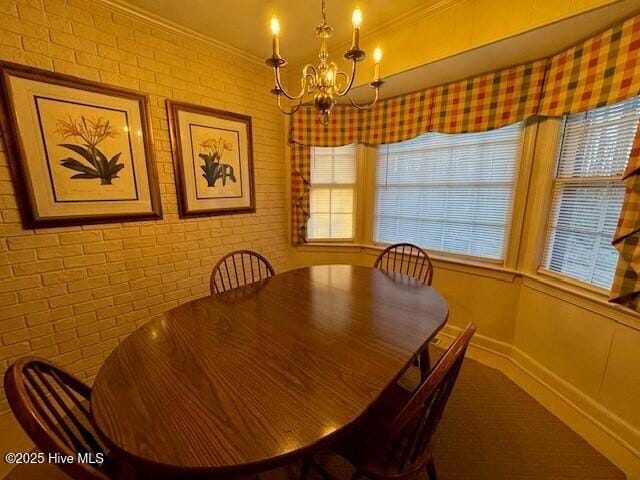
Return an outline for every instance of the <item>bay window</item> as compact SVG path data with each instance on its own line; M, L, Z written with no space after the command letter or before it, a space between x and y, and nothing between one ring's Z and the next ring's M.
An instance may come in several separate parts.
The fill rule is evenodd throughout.
M520 154L523 125L519 123L491 131L465 134L427 133L408 141L378 147L377 153L374 240L379 243L411 242L426 249L498 260L504 259L506 241L511 213Z
M334 240L353 240L354 234L354 215L355 193L357 166L355 145L348 145L339 147L313 147L311 154L310 201L311 216L307 225L307 236L311 241Z
M606 289L611 287L619 254L611 244L619 216L625 192L622 176L626 167L640 116L640 96L619 103L564 117L554 180L552 206L548 224L544 255L542 264L543 269Z

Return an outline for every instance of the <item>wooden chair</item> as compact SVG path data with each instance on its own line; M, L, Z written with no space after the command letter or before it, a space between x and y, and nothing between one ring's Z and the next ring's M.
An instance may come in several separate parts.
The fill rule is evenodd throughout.
M416 478L421 471L426 471L429 480L436 480L436 472L433 456L435 433L450 394L455 383L469 342L475 331L475 325L469 324L453 343L433 368L428 376L413 393L408 392L395 384L385 391L380 399L364 416L346 438L342 438L335 447L336 451L352 463L357 468L351 480L365 477L376 480ZM306 461L301 474L306 475L312 466L321 471L323 478L328 474L312 461Z
M403 273L414 278L427 285L431 285L433 276L433 265L429 256L423 249L413 244L407 243L399 243L387 247L377 258L374 264L374 268L379 268L386 271Z
M239 250L230 253L222 257L216 264L213 269L210 282L211 292L213 294L221 293L231 289L257 282L268 278L276 274L268 259L256 252L248 250Z
M91 415L88 407L91 391L89 387L66 371L43 359L32 357L25 357L12 364L7 371L4 378L4 388L10 406L19 423L43 454L47 463L49 453L73 457L74 461L70 463L57 463L56 465L72 478L82 480L106 480L110 478L107 472L111 466L106 449L95 433L91 423ZM103 456L104 463L81 463L77 461L78 454L89 455L95 460Z
M433 276L433 265L429 256L426 251L413 244L407 243L399 243L390 246L380 253L375 262L373 267L390 272L397 272L405 274L427 285L431 285ZM420 367L421 378L424 379L430 370L430 361L428 348L424 349L415 365Z

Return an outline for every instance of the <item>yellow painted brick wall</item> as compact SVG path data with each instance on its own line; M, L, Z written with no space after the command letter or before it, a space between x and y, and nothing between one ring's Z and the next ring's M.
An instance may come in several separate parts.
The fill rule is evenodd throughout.
M149 93L157 165L164 216L164 220L36 230L22 229L4 147L0 141L0 375L19 356L30 354L49 358L89 381L114 347L144 321L180 303L208 294L210 269L221 254L239 248L252 248L266 255L278 270L286 269L288 248L283 119L270 96L271 74L266 67L194 37L172 32L106 8L103 3L80 0L0 0L0 59L28 65ZM165 104L165 98L196 103L252 116L256 188L257 212L253 214L179 220ZM8 409L4 393L0 397L0 413Z

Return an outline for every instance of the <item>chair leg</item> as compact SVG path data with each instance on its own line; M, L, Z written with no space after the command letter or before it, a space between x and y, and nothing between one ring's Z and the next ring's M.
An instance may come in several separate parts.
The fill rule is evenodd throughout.
M307 480L309 473L310 470L312 465L311 460L307 459L306 458L303 462L300 473L299 480Z
M431 459L425 468L427 475L428 479L431 480L437 480L437 477L435 465L433 459Z
M419 359L420 373L422 381L426 379L431 369L431 365L430 360L428 346L420 353Z
M328 472L312 458L306 458L303 462L300 475L299 480L307 480L309 473L312 468L318 473L323 480L335 480L333 476Z

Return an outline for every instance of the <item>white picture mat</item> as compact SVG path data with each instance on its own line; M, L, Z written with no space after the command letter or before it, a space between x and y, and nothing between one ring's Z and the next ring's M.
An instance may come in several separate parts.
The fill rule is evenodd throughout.
M246 208L251 206L251 193L248 136L247 125L242 122L213 117L209 115L179 110L177 117L180 137L179 142L183 167L183 174L187 211L193 212L220 209ZM207 126L213 128L231 130L237 130L239 134L239 145L238 152L240 161L244 161L242 165L242 176L241 180L242 197L230 198L197 199L197 188L195 178L205 179L201 177L202 171L199 166L201 158L193 158L190 130L190 124Z
M59 217L76 217L80 215L100 215L131 214L152 211L151 199L144 143L140 106L137 101L44 82L12 76L8 79L19 135L24 150L25 160L22 164L26 174L26 181L32 184L35 215L40 218ZM138 200L122 201L91 201L60 203L56 202L48 171L46 152L42 140L35 102L36 96L107 107L125 111L128 117L131 140L132 161L135 166L136 179L138 192Z
M223 130L218 128L214 130L209 126L190 124L189 129L190 142L192 147L191 155L195 176L193 180L196 190L198 200L230 198L239 198L243 197L242 179L247 173L241 162L241 152L239 147L241 132L237 130ZM202 141L213 140L219 143L227 142L233 149L223 151L219 162L232 168L227 171L233 171L235 182L228 178L224 184L221 179L216 179L214 187L209 186L200 166L206 162L198 155L202 153L209 153L209 151L201 146Z

